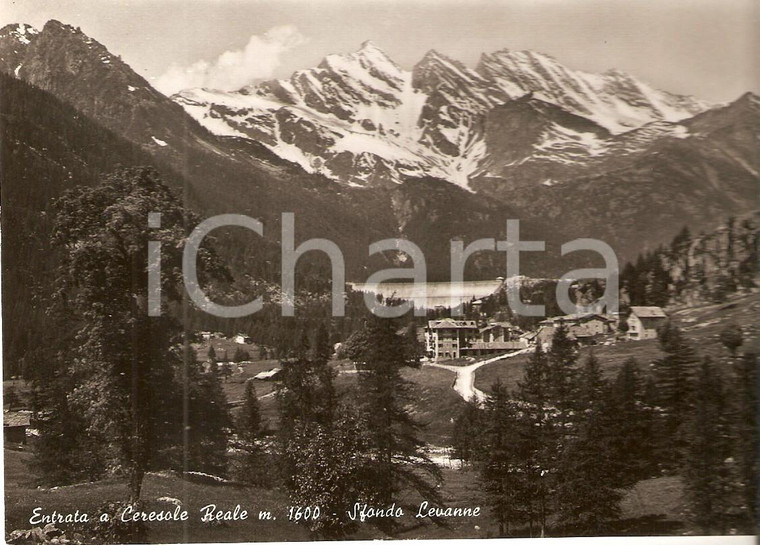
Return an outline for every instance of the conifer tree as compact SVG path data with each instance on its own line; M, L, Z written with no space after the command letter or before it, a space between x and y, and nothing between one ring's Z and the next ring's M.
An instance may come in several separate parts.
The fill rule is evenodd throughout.
M78 410L73 409L71 401L68 397L73 388L68 377L60 377L39 390L39 407L45 407L47 414L39 420L38 427L40 434L40 439L34 449L30 465L41 484L52 486L66 485L82 481L93 481L103 477L107 467L102 446L103 436L99 434L88 433L86 421Z
M200 373L200 368L193 354L191 354L188 369L188 410L185 416L187 435L187 441L183 446L183 455L186 459L189 469L223 476L227 471L226 456L228 435L231 427L231 420L228 409L226 396L222 388L218 372ZM179 465L180 461L179 456L174 464Z
M605 523L620 517L620 501L622 497L618 477L624 469L615 455L614 441L616 430L611 427L604 402L600 401L591 405L579 423L577 432L564 447L557 475L556 503L561 521L593 535L603 535Z
M248 351L238 346L235 350L233 357L233 362L238 363L248 360L250 356Z
M554 331L551 346L548 352L548 384L549 388L548 395L552 403L559 412L562 425L570 419L569 413L574 409L577 402L577 389L576 370L577 355L574 341L570 338L568 328L562 325Z
M666 306L669 300L669 289L670 277L666 270L664 269L661 256L664 252L664 248L660 248L649 256L647 265L648 273L648 282L646 290L646 302L648 305L661 306Z
M370 432L370 443L375 453L371 467L376 496L382 504L388 505L399 498L399 493L406 488L414 490L433 504L441 500L436 486L441 479L439 470L431 461L423 449L424 444L417 436L419 426L410 415L406 407L410 400L409 383L401 377L401 369L412 362L412 358L408 355L404 338L396 333L395 321L373 316L367 321L352 350L358 360L366 366L366 371L360 375L360 387L365 416Z
M551 511L551 499L555 484L558 460L558 410L551 403L551 369L547 357L539 343L527 364L523 380L518 383L518 398L521 403L520 425L523 430L524 447L522 458L522 463L526 487L533 500L529 506L529 523L531 527L531 535L534 522L538 525L541 537L546 534L547 521Z
M521 449L523 443L519 429L518 408L510 398L506 389L498 380L492 387L485 405L482 432L479 438L481 442L478 459L479 472L490 509L499 526L499 536L510 536L510 526L523 523L529 518L531 497L530 484L524 477L524 471L526 467L524 454Z
M722 534L726 533L730 506L732 470L731 446L729 438L729 422L726 413L726 401L723 380L711 363L710 359L706 357L702 362L696 384L694 412L688 423L688 440L685 458L685 485L693 519L705 534L715 533Z
M293 356L297 358L308 359L311 345L308 331L305 327L297 331L294 342Z
M738 505L743 518L741 531L748 534L757 533L760 517L758 502L758 475L760 475L760 427L758 423L758 393L760 389L760 371L756 353L748 352L735 362L730 398L733 402L734 421L732 425L732 434L733 450L737 465L737 475L739 494Z
M325 364L331 359L333 352L328 331L323 322L320 322L316 332L314 344L312 351L312 360L318 364Z
M580 374L578 386L576 390L578 393L579 409L587 411L593 409L596 404L601 403L606 390L606 383L602 377L600 365L593 351L591 351L586 359Z
M689 416L692 403L692 396L695 376L698 365L698 360L692 347L679 328L668 321L661 329L658 336L661 348L666 355L653 363L653 372L656 388L658 405L665 411L657 434L666 441L663 452L665 465L673 467L678 465L683 450L685 438L683 434L682 426Z
M269 459L261 441L266 425L262 422L261 409L253 381L249 379L246 383L244 394L244 402L237 420L236 425L242 451L242 455L236 464L236 478L243 481L259 486L269 486L272 482L272 461Z
M585 532L600 534L606 522L618 517L620 512L619 503L622 496L620 490L620 475L624 468L618 456L617 443L619 430L615 428L609 403L610 398L606 382L603 378L598 360L592 352L588 356L580 373L577 377L578 383L576 390L579 394L578 412L572 422L573 434L565 434L557 476L556 501L561 521Z
M332 408L335 402L335 392L331 370L324 365L319 365L305 358L300 358L295 360L282 362L281 380L278 384L277 394L281 421L281 429L286 432L294 427L295 421L304 422L317 422L328 426L332 419Z
M483 420L482 410L476 400L469 400L464 406L457 415L454 420L452 439L453 455L456 459L460 460L463 465L473 461L477 453L481 438L480 437Z
M414 322L410 322L404 330L404 338L407 352L411 366L419 366L420 360L424 354L424 348L417 335L417 327Z
M4 403L9 408L7 409L12 410L20 405L20 398L14 386L9 386L3 393Z
M259 437L263 429L260 404L257 397L255 387L252 380L248 380L245 385L243 406L237 422L238 431L241 436L247 440L252 441Z
M308 430L323 430L328 434L336 418L335 409L337 402L331 370L325 364L317 364L305 358L300 358L295 360L282 362L281 380L278 385L277 394L280 418L280 427L278 441L282 455L278 460L287 488L292 491L302 488L304 484L298 484L299 475L297 467L300 459L308 455L307 450L313 447Z
M653 430L653 406L647 404L644 389L637 362L634 358L629 358L623 364L609 390L608 408L611 428L614 432L615 456L625 469L618 477L619 486L628 486L652 474L652 467L656 462L652 447L655 441Z

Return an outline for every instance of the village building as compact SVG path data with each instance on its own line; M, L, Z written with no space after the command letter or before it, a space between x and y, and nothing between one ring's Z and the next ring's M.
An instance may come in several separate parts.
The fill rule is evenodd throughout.
M631 340L640 340L657 338L657 332L660 327L665 324L668 318L664 311L660 307L652 306L632 306L630 309L630 314L627 320L628 328L627 336Z
M527 346L532 347L536 345L537 339L537 331L528 331L520 335L519 340L525 343Z
M238 333L233 339L235 343L240 344L252 344L253 342L252 338L248 335L243 333Z
M506 322L493 322L487 324L479 329L479 334L480 340L487 343L494 342L505 342L518 340L522 332L518 327Z
M508 323L492 323L479 327L475 320L455 320L447 317L446 319L429 321L426 331L426 351L429 357L436 359L456 359L467 356L476 356L502 353L524 349L528 347L528 343L520 338L522 332L514 326Z
M263 371L257 374L252 378L255 380L266 380L264 381L273 380L277 380L278 376L282 371L282 369L278 367L274 367L266 371Z
M438 359L456 359L462 357L461 348L469 343L473 338L477 337L479 330L475 320L455 320L450 318L446 318L441 320L435 320L429 321L426 333L426 350L429 356Z
M580 344L593 344L601 336L614 332L616 319L600 314L592 313L590 314L576 314L553 317L540 322L536 334L535 341L541 344L542 348L547 349L551 348L552 340L557 329L562 326L566 328L570 339Z
M4 441L6 445L11 444L21 445L26 443L26 438L27 430L31 424L31 411L4 411L3 427Z

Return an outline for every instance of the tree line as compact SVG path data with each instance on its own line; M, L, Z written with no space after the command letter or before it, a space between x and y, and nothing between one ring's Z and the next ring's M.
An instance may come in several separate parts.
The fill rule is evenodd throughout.
M740 533L755 533L758 518L757 491L758 454L757 403L758 372L756 354L749 352L731 359L719 367L709 358L700 358L678 327L669 324L660 331L659 341L664 355L643 370L634 358L626 360L614 377L605 377L593 351L582 361L563 327L558 329L547 352L538 347L527 363L523 378L512 392L497 380L483 405L470 402L456 418L452 444L457 457L477 470L501 535L603 535L610 532L621 515L620 504L624 491L643 479L663 475L681 475L690 516L704 534L726 534L731 528Z

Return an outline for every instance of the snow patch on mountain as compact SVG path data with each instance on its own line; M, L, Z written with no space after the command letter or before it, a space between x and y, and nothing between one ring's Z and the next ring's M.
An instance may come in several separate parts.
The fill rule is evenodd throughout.
M30 25L25 24L21 23L23 24L18 24L13 33L19 42L25 45L28 45L32 36L39 34L39 31Z
M608 149L606 142L593 133L589 132L581 132L553 123L551 129L546 131L543 135L542 141L536 146L536 150L549 152L558 151L566 152L576 149L586 155L591 156L598 156L604 154Z

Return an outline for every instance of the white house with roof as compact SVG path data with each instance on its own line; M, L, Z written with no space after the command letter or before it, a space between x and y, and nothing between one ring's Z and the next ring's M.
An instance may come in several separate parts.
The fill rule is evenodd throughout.
M657 338L657 332L660 327L665 324L668 318L664 311L660 307L654 306L632 306L630 309L630 314L627 320L628 328L627 335L629 339L634 340L652 339Z

